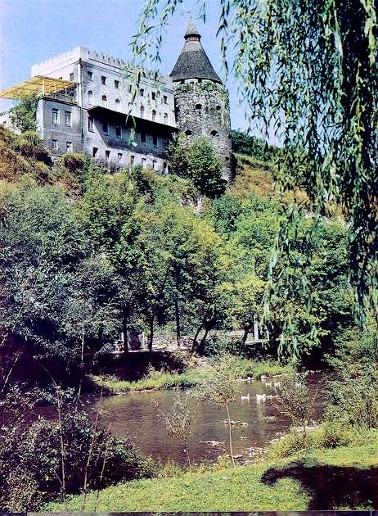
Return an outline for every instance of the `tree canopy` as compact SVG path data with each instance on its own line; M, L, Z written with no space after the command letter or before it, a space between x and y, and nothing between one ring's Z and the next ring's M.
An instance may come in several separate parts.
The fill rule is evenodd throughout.
M377 307L378 263L378 187L377 178L378 119L377 28L375 0L218 0L220 46L226 70L238 77L240 93L248 112L251 125L259 125L268 133L273 131L281 142L285 150L278 164L278 188L283 191L305 187L308 196L305 203L294 202L287 210L276 247L275 262L291 248L290 235L302 211L310 212L319 221L333 203L340 206L351 228L349 247L350 275L354 283L360 308L369 304ZM160 0L149 0L145 5L133 46L137 61L141 64L146 57L156 58L164 27L183 0L177 0L167 3ZM199 0L199 16L206 19L206 1Z

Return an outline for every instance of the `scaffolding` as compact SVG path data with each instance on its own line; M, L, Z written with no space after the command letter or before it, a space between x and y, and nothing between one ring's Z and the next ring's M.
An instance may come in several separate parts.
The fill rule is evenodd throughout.
M42 98L50 98L74 104L76 103L75 95L77 83L76 82L37 75L18 84L10 87L0 92L0 98L13 99L21 99L33 96L39 96Z

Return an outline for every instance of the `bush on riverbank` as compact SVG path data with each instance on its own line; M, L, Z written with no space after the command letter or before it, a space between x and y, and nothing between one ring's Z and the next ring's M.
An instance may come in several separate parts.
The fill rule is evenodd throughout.
M123 480L127 480L151 476L153 472L151 463L138 454L127 438L120 439L113 436L101 426L98 413L90 415L85 412L79 402L66 404L66 394L58 390L51 399L57 410L56 419L51 421L41 417L35 418L34 411L33 396L22 394L15 388L9 392L2 405L2 414L3 420L0 431L0 506L2 510L13 511L38 510L41 503L58 498L64 500L67 494L85 492L89 489L99 489Z

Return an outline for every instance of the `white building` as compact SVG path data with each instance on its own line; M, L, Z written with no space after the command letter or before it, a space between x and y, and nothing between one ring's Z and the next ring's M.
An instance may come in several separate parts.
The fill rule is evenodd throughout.
M119 59L82 47L78 47L31 67L32 78L8 89L0 93L1 98L19 98L34 92L41 95L37 109L37 125L46 146L56 156L69 152L85 153L102 162L115 167L131 165L140 165L162 171L166 169L165 156L167 144L176 128L174 106L174 94L172 84L169 78L142 79L136 92L136 80L134 72L127 68L127 63ZM5 114L1 122L7 119Z

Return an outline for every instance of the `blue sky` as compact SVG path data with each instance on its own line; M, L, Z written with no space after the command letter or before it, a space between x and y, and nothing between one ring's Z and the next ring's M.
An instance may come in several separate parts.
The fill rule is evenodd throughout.
M30 69L32 65L60 53L80 45L128 60L130 42L136 30L138 19L144 0L0 0L0 33L1 37L0 72L0 90L30 77ZM184 42L183 36L191 14L202 36L202 43L216 71L222 76L221 60L219 50L219 42L216 38L218 15L218 2L214 0L207 0L207 20L205 24L197 18L197 0L184 0L175 16L167 27L161 50L161 73L169 74L180 52ZM227 84L230 95L231 115L233 128L245 129L247 125L244 119L244 108L238 104L235 83L230 79ZM0 111L8 107L9 101L0 100Z

